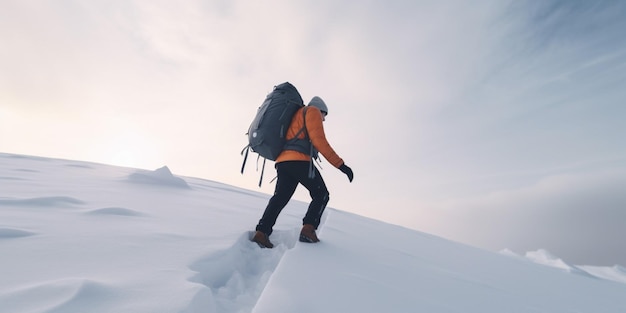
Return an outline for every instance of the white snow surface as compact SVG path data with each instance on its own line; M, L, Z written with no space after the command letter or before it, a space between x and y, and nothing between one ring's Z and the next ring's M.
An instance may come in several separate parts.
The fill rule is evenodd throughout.
M543 250L532 252L523 257L510 251L495 253L331 208L327 209L319 230L320 244L307 244L296 241L307 203L291 201L280 217L271 238L276 245L275 249L261 249L248 239L270 196L203 179L175 176L166 166L153 172L91 163L0 153L0 313L46 313L125 312L137 313L320 312L475 312L479 313L526 312L626 312L626 271L621 267L572 266Z

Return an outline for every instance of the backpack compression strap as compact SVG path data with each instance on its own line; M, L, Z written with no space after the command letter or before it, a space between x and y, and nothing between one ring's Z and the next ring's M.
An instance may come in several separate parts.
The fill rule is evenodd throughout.
M250 149L250 145L248 145L241 151L241 155L244 155L244 150L245 152L245 154L241 169L241 174L243 174L248 155Z

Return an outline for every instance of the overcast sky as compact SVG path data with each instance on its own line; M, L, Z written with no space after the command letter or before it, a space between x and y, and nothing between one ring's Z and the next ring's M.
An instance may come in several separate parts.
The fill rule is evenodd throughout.
M330 143L356 174L352 184L328 163L322 161L322 172L331 192L330 206L494 250L508 248L519 253L542 247L575 264L626 265L626 126L626 1L174 1L78 0L36 1L0 1L0 151L81 160L150 169L167 165L175 174L209 179L272 194L273 183L257 189L256 158L250 158L245 175L239 173L247 128L264 98L274 85L290 80L306 100L320 95L330 107L325 126ZM308 201L304 188L295 197ZM275 175L269 164L265 182ZM259 215L267 203L259 203Z

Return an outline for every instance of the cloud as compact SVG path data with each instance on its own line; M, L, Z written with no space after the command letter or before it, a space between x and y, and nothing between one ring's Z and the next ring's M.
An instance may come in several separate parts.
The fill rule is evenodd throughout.
M554 174L549 171L564 164L587 164L610 157L623 157L626 153L620 134L626 132L626 126L619 120L626 112L620 100L626 98L626 90L617 86L626 80L626 71L620 71L626 63L626 47L619 31L625 22L616 12L624 12L624 6L606 2L602 5L552 1L545 4L516 3L497 13L489 19L491 28L485 30L484 36L492 40L478 41L486 46L477 49L467 46L477 56L462 81L464 85L448 84L452 92L444 103L425 115L427 119L414 118L417 130L406 134L406 146L411 146L417 161L414 170L415 176L424 176L437 185L451 184L460 181L473 185L484 176L507 178L507 173L522 172L532 173L536 178ZM408 117L420 116L424 111L417 108Z
M496 250L507 248L522 252L545 248L569 261L578 264L599 264L612 265L611 262L622 264L626 263L625 245L622 239L623 227L622 222L626 217L626 213L623 209L626 205L626 170L623 166L602 171L557 175L544 178L534 184L518 188L501 191L470 199L461 199L447 202L438 208L446 215L445 221L449 227L446 233L453 238L468 242L479 243L481 246Z

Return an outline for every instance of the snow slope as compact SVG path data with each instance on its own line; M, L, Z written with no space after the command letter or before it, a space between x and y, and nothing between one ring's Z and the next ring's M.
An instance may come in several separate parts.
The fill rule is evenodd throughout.
M626 312L626 277L622 267L605 268L570 265L542 250L525 257L489 252L426 234L328 208L319 232L322 242L314 245L296 242L299 226L307 204L293 201L283 211L271 239L278 245L273 249L260 249L248 240L249 232L258 220L269 196L202 179L175 176L167 167L149 171L89 163L0 153L0 313L71 312L205 312L482 312Z

